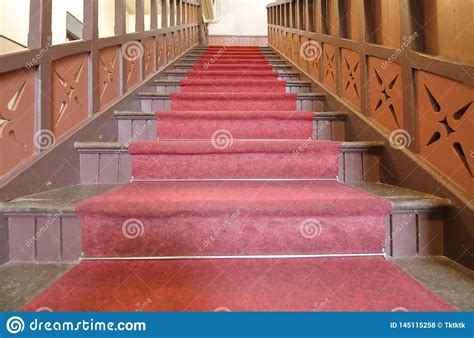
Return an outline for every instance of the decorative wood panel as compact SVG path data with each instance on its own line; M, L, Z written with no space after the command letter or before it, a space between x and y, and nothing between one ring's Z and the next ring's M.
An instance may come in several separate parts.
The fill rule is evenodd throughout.
M300 39L300 45L298 49L299 53L299 59L298 63L301 68L302 69L307 72L308 70L308 64L311 59L312 59L312 55L308 53L308 47L312 47L308 44L308 38L302 36Z
M161 35L157 37L156 50L156 55L157 59L156 62L157 68L158 70L162 68L166 63L166 37L165 35Z
M56 136L60 136L75 126L81 121L85 119L88 115L88 55L83 53L54 61L52 66L51 85L52 90L51 94L52 110L52 131Z
M167 62L174 60L174 38L172 33L168 33L166 37L167 41L166 45L167 51Z
M138 41L131 41L122 47L122 53L124 57L125 67L125 74L126 78L125 89L127 90L131 88L139 82L141 78L140 70L140 66L143 59L144 49L142 44ZM127 53L126 50L132 49L133 47L136 51L132 53Z
M323 83L329 88L336 93L337 87L337 68L338 66L336 52L336 48L332 45L325 43L323 46Z
M155 42L153 37L149 37L151 38L147 38L144 42L144 56L143 58L145 75L148 75L154 72L155 64Z
M286 48L286 57L290 59L292 59L292 54L293 38L291 33L287 32L286 35L286 44L285 42Z
M295 34L293 34L292 39L292 61L297 65L299 65L299 45L300 47L299 39L300 39L299 35Z
M0 163L0 176L2 176L18 165L22 161L30 156L34 153L35 110L35 69L26 70L22 69L20 70L0 75Z
M418 96L418 120L420 139L420 154L441 171L461 188L472 196L474 192L474 139L473 135L474 109L474 88L427 72L419 71L418 76L417 92Z
M309 73L314 79L319 80L320 76L321 58L324 56L320 53L322 49L320 49L319 55L311 60L309 61L308 70ZM318 44L320 46L318 42L314 40L310 40L310 42L314 45Z
M175 58L179 56L180 54L180 31L178 31L173 34L174 44L174 56Z
M120 95L120 82L119 78L120 74L120 59L119 61L120 54L119 47L109 47L99 51L99 75L98 79L99 93L99 107L102 108Z
M403 86L402 82L401 69L400 65L394 63L388 64L382 59L374 57L369 57L370 95L370 113L372 118L391 131L405 127L404 126L403 95Z
M351 51L347 49L341 49L341 93L343 97L356 107L360 109L361 103L361 68L360 57L358 53Z

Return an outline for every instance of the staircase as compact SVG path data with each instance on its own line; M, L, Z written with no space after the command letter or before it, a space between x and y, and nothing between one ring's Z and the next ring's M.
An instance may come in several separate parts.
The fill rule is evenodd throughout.
M442 254L442 223L439 211L450 205L448 200L380 183L380 160L384 143L345 141L346 113L325 111L325 98L269 48L245 47L196 48L145 85L127 109L115 112L118 128L118 142L81 142L74 145L80 156L81 184L4 203L0 210L9 217L13 261L71 261L81 257L83 261L27 307L30 311L46 302L53 302L58 309L118 309L117 305L109 302L111 295L103 291L132 271L147 269L159 274L174 271L178 274L165 281L147 281L164 291L152 309L210 311L222 302L237 310L309 310L315 305L305 303L314 287L328 288L326 281L335 281L338 290L329 290L333 303L326 310L389 310L403 304L418 310L445 310L450 308L389 262L384 257ZM84 302L80 293L67 305L55 300L53 294L62 293L79 278L89 275L84 292L102 293L102 302ZM191 281L199 284L214 285L220 295L216 301L208 294L204 306L196 306L196 296L180 303L174 299L185 293L196 294L201 286L193 287ZM386 292L383 300L363 301L393 283L405 289L408 297ZM243 273L251 285L272 289L259 304L259 294L238 278ZM288 299L276 301L279 290L288 289L292 283L300 283ZM359 284L363 290L355 302L348 296ZM170 280L179 287L166 286ZM234 278L222 275L227 270ZM318 300L324 294L312 295Z

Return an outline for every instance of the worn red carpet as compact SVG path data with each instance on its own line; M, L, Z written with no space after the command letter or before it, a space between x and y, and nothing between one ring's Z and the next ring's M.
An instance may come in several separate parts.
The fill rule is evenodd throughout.
M320 312L345 311L454 311L452 307L441 300L393 264L383 258L358 258L245 260L161 261L83 262L70 271L23 309L27 311L35 311L40 308L49 308L54 311L279 311L311 311Z
M205 182L135 182L82 203L77 211L83 222L83 248L87 257L165 256L182 256L293 254L344 254L381 253L384 236L383 219L392 207L388 202L333 181L326 182L322 181L227 181ZM136 220L128 226L140 226L141 234L132 239L124 235L130 219Z
M228 79L218 79L216 80L202 79L196 80L180 80L181 92L195 92L202 93L204 92L209 93L213 92L222 93L249 93L247 92L256 93L286 93L286 81L282 80L269 80L265 79L261 80L250 80ZM291 111L287 112L291 114Z
M296 112L296 94L286 93L286 82L280 80L258 48L229 48L217 46L207 51L181 84L182 92L171 94L171 111L156 112L158 141L132 142L129 149L132 160L134 182L80 203L76 211L82 222L82 243L85 257L226 256L246 255L345 254L381 254L384 240L384 220L391 212L390 202L337 182L341 146L339 142L312 140L314 112ZM391 263L380 257L347 258L328 259L204 260L81 262L25 308L32 311L40 307L48 307L55 311L209 311L227 309L233 311L386 311L402 308L411 311L453 310Z

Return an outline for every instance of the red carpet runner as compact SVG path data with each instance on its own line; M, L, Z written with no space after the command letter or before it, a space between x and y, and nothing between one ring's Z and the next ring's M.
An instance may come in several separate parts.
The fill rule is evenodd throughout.
M341 311L453 311L451 307L439 299L397 267L383 258L364 258L299 259L279 260L243 260L119 262L84 262L74 268L26 307L26 311L34 311L40 308L48 307L54 311L314 311L318 312Z
M384 237L384 218L391 213L390 203L337 182L340 142L311 140L313 112L296 112L296 95L285 93L286 82L279 80L258 48L235 48L210 48L181 84L182 92L171 94L171 111L156 112L158 141L132 143L129 148L132 157L134 182L81 203L76 210L83 224L83 249L85 257L208 256L307 254L381 254ZM26 307L29 311L45 305L57 311L74 310L130 310L150 298L150 303L146 310L188 310L211 311L222 306L231 310L321 310L389 311L399 306L412 310L448 310L452 309L382 257L359 258L246 260L82 262Z

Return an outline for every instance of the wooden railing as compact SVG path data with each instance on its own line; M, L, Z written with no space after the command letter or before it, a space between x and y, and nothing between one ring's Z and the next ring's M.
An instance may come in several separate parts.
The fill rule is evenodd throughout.
M267 8L269 44L285 56L315 81L366 117L388 136L393 146L413 152L421 162L427 162L467 197L474 195L474 140L472 133L474 114L474 64L472 20L473 2L466 0L451 1L445 0L428 1L408 0L355 1L351 0L283 0L269 4Z
M115 100L154 73L167 65L177 57L201 41L202 19L200 4L194 0L151 0L150 29L144 30L144 0L135 0L136 14L135 32L126 34L126 0L115 0L115 36L98 38L98 0L84 0L83 40L52 46L51 24L52 20L52 0L33 0L30 5L30 20L27 50L0 56L0 183L19 170L25 170L29 159L50 148L60 139L70 133L87 118L103 110ZM157 27L158 1L161 6L161 28ZM1 15L15 15L15 13L1 13Z

